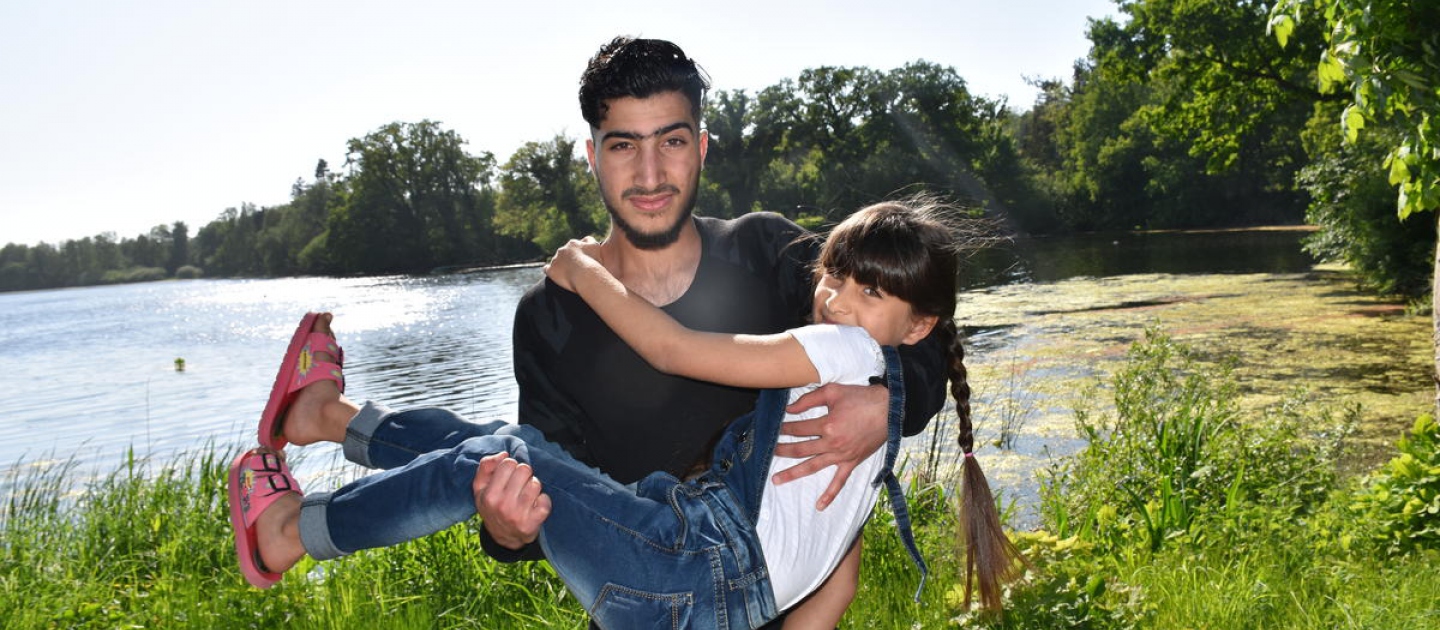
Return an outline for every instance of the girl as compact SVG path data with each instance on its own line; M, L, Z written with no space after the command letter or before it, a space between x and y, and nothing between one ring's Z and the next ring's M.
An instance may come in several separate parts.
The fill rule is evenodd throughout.
M919 341L937 324L951 341L951 379L961 423L966 514L967 567L978 574L983 604L999 606L999 584L1013 574L1015 551L1005 539L983 478L973 460L964 367L954 324L956 257L948 228L922 208L889 202L864 208L835 228L821 250L812 325L772 336L722 335L690 331L627 290L592 257L594 242L576 241L561 249L545 271L553 281L579 294L640 355L662 371L743 387L795 388L762 392L755 411L730 424L715 448L711 468L687 482L659 472L627 487L574 460L531 427L500 422L435 426L434 451L421 454L389 446L376 428L388 410L369 402L359 409L339 395L339 365L303 359L293 390L317 390L314 396L297 396L286 414L286 436L300 444L309 439L306 417L342 419L346 454L359 463L387 469L331 492L301 497L278 452L260 447L238 457L231 470L232 514L241 566L251 583L266 588L305 554L324 560L365 548L391 545L444 529L474 515L474 487L485 479L481 460L504 452L531 466L553 500L538 539L548 560L601 627L629 628L663 621L667 627L754 628L796 604L819 586L851 548L883 485L890 488L900 530L923 573L925 568L909 536L909 521L892 470L897 452L904 390L892 346ZM872 455L826 511L813 508L827 481L770 486L769 474L787 466L771 457L786 403L817 384L837 381L864 385L878 376L891 387L891 438L887 448ZM304 340L333 347L326 316ZM329 440L333 429L315 433Z

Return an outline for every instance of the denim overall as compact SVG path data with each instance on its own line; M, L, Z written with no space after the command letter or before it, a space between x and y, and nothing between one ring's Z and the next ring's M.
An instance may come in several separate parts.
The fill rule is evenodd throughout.
M754 529L787 399L787 390L763 390L754 411L729 424L716 448L711 470L686 483L664 473L655 473L632 485L622 485L572 457L531 427L500 422L472 424L445 410L430 408L396 413L371 403L353 420L343 448L348 459L365 466L387 469L334 491L304 497L300 529L307 552L317 559L328 559L366 548L389 546L438 531L471 518L475 512L471 484L480 458L503 451L532 466L552 500L552 512L542 526L539 541L549 561L600 628L757 628L778 615L763 554ZM884 471L875 482L886 484L901 536L925 578L926 568L913 539L907 507L893 468L898 452L905 397L897 352L886 346L886 384L890 390L889 431Z

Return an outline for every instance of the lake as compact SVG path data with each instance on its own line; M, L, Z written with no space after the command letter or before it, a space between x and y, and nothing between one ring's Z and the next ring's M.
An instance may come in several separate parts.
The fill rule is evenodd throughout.
M288 337L301 314L310 309L336 312L336 329L346 350L347 393L359 400L373 398L400 407L423 404L450 407L473 419L513 418L517 402L509 349L514 306L526 288L542 277L538 266L420 277L306 278L256 280L194 280L0 294L0 409L0 471L18 471L73 461L80 476L115 471L129 450L161 466L166 459L201 449L237 449L254 441L254 428ZM1231 232L1101 235L1015 241L973 258L964 291L982 291L998 285L1041 286L1068 278L1117 276L1138 273L1293 273L1309 269L1312 262L1298 247L1303 231L1249 230ZM296 472L307 485L327 477L330 484L359 474L331 447L298 448ZM967 362L981 363L1023 340L975 331ZM176 371L176 358L184 359L184 371Z

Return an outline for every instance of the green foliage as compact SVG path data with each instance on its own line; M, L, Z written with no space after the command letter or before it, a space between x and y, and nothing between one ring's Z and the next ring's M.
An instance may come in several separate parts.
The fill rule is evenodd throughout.
M878 501L865 528L859 587L854 602L840 624L841 628L866 628L885 629L907 627L943 627L960 606L949 601L948 592L950 585L962 583L963 568L955 551L956 529L954 506L943 485L912 478L906 489L915 538L930 571L919 604L914 598L919 582L919 572L901 541L887 500Z
M1405 0L1279 0L1270 13L1270 29L1282 45L1288 45L1291 32L1310 23L1323 24L1325 47L1311 59L1316 67L1320 91L1342 94L1350 103L1339 117L1340 127L1348 141L1355 141L1366 127L1387 127L1397 134L1385 161L1390 183L1398 188L1396 206L1400 218L1440 207L1440 123L1433 114L1440 110L1440 32L1432 26L1440 22L1440 6L1433 2Z
M1223 413L1228 388L1223 367L1199 365L1194 352L1152 332L1132 349L1128 365L1115 375L1117 419L1103 430L1091 432L1092 445L1069 464L1057 466L1041 484L1046 524L1060 536L1039 532L1019 537L1037 570L1011 591L1005 620L982 620L984 627L1124 628L1129 627L1399 628L1428 627L1440 614L1433 595L1440 579L1429 567L1435 558L1434 519L1424 501L1435 496L1440 470L1436 445L1440 435L1428 416L1419 421L1395 463L1386 467L1383 482L1366 484L1359 500L1341 489L1333 468L1358 409L1321 409L1298 395L1249 419ZM1161 475L1144 507L1130 498L1137 479L1154 469L1192 470L1188 487L1171 477L1171 500L1165 498L1167 480ZM1392 559L1378 563L1356 532L1367 532L1382 541L1425 539L1423 545L1391 546ZM1187 528L1157 531L1151 521L1189 495ZM1196 423L1186 419L1214 415L1228 421ZM1404 487L1398 500L1379 489ZM1148 400L1156 409L1137 410L1132 403ZM1208 435L1200 449L1189 446L1198 435ZM1137 436L1154 441L1148 450ZM1157 532L1164 535L1163 545L1155 545Z
M1077 427L1089 445L1067 468L1054 471L1045 489L1053 526L1061 525L1060 534L1069 535L1069 515L1086 515L1077 532L1094 541L1113 541L1137 531L1147 540L1150 550L1158 550L1166 539L1186 533L1203 506L1223 503L1227 491L1226 476L1209 462L1219 433L1232 429L1235 413L1234 384L1227 369L1203 369L1190 349L1153 330L1147 330L1145 340L1130 347L1128 362L1114 377L1114 417L1093 417L1088 410L1076 410Z
M167 275L163 268L155 267L133 267L128 269L108 270L102 275L101 282L107 284L143 282L151 282L165 279Z
M1142 627L1147 611L1141 591L1116 579L1117 568L1112 558L1104 554L1093 544L1073 536L1063 539L1044 531L1018 533L1015 542L1034 568L1023 584L1011 589L1003 617L992 617L976 614L962 615L956 619L962 624L994 629L1067 628L1101 630L1119 630ZM952 599L963 597L963 591L952 592Z
M706 200L706 214L712 216L731 217L757 210L785 210L778 207L765 208L760 205L761 181L778 149L783 127L770 124L762 119L763 114L759 107L760 97L752 97L743 90L717 91L710 99L703 114L709 139L705 166L702 175L706 182L714 186L714 192L701 197Z
M1302 51L1320 41L1316 29L1294 31L1288 52L1254 37L1265 25L1265 3L1215 2L1208 0L1139 0L1119 4L1129 20L1093 19L1087 32L1093 46L1087 58L1076 65L1073 84L1066 90L1052 83L1016 133L1030 169L1063 226L1077 230L1193 227L1298 221L1304 201L1291 180L1305 160L1299 133L1318 94L1310 84Z
M583 628L583 612L565 592L563 585L545 563L500 564L487 560L473 531L462 525L408 545L355 555L317 568L291 570L280 584L263 592L247 585L236 570L225 486L229 455L207 450L194 457L179 456L180 466L159 468L130 456L114 472L86 484L73 462L17 467L3 486L8 495L0 520L0 614L6 628L119 628L123 627L214 628L292 627L297 628Z
M1361 534L1368 542L1392 557L1422 550L1440 550L1440 427L1431 415L1418 417L1408 435L1399 440L1399 454L1366 481L1361 490L1353 497L1353 514L1368 526Z
M570 239L600 234L606 218L606 213L593 177L589 176L586 161L575 153L575 141L559 136L546 143L529 142L522 146L503 167L495 226L498 232L531 241L543 252L553 251Z
M328 219L327 258L345 270L366 273L385 273L422 270L471 260L478 250L477 243L488 241L493 207L483 191L493 177L494 157L488 153L473 157L464 150L465 141L455 132L442 129L438 123L429 120L418 123L391 123L359 139L349 141L347 164L352 170L345 198Z
M914 62L887 72L861 67L821 67L803 71L797 80L784 80L753 97L742 91L721 92L706 110L706 125L712 136L705 177L723 193L716 201L721 216L761 209L777 211L794 218L800 214L817 214L833 221L864 205L912 187L931 190L997 213L1031 197L1031 187L1006 130L1009 115L1002 104L973 96L954 69L924 62Z
M1343 261L1354 271L1362 284L1382 294L1418 297L1429 293L1432 273L1431 254L1437 240L1434 225L1419 218L1398 221L1394 219L1394 195L1383 169L1384 133L1373 133L1353 143L1341 145L1333 134L1328 134L1329 146L1317 151L1318 156L1297 175L1297 182L1312 196L1306 219L1322 229L1306 239L1305 248L1319 259ZM1314 134L1316 144L1327 144L1326 134Z

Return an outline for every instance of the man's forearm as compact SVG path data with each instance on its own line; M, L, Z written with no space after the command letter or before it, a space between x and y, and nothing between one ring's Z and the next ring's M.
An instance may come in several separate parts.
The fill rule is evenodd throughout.
M497 542L491 534L482 526L480 530L480 537L483 551L493 559L499 562L506 563L541 560L545 559L543 551L538 542L528 544L517 550L506 547Z

